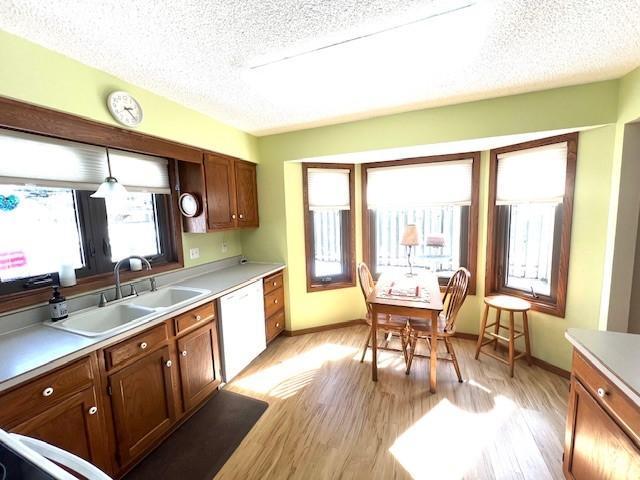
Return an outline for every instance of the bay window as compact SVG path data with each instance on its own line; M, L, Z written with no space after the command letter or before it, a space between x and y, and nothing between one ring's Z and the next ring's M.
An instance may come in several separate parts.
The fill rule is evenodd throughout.
M578 135L570 134L502 148L491 151L489 222L489 234L486 283L488 293L503 293L526 298L532 303L534 309L564 317L566 297L573 197Z
M167 159L109 149L112 173L127 189L127 194L120 198L93 198L89 197L108 174L106 148L0 129L0 150L3 160L0 164L0 294L16 294L57 283L56 273L63 264L73 266L79 278L111 272L116 261L134 254L144 256L156 265L177 261L177 254L170 212L169 164Z
M354 165L312 164L304 163L303 168L303 183L305 238L307 277L307 291L312 291L355 286L355 261L353 200L354 182Z
M441 284L445 285L452 274L460 267L465 267L472 272L471 292L475 287L475 269L477 246L477 211L479 163L479 153L471 153L419 158L399 161L371 163L363 165L363 186L366 203L363 226L365 259L375 277L384 272L405 270L407 266L407 250L400 243L405 226L414 223L418 230L420 241L412 256L414 267L432 270L437 274Z

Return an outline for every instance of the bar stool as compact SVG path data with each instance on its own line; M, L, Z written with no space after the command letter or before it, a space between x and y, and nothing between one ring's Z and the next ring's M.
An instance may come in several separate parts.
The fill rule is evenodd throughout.
M530 344L527 312L531 309L531 304L525 300L514 297L502 295L492 296L484 298L485 307L479 336L475 354L476 361L481 353L482 353L510 366L510 376L513 377L514 373L514 364L516 359L526 356L529 365L532 364L530 349ZM491 352L481 349L486 345L493 343L493 351L497 350L499 340L507 342L508 348L508 356L506 359L496 353ZM525 352L519 352L515 351L515 339L524 336L525 342ZM518 312L522 313L522 322L523 326L522 331L515 329L514 314ZM502 311L509 312L509 322L508 326L501 325L500 318ZM496 309L495 322L487 325L490 307ZM500 329L508 330L508 336L501 335ZM486 331L489 327L494 327L494 332Z

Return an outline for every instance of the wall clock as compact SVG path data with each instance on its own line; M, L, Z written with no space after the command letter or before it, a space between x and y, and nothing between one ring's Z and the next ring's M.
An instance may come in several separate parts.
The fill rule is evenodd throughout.
M143 112L139 103L129 94L123 91L115 91L110 93L107 100L107 105L110 112L114 119L119 123L128 127L135 127L139 125L143 118Z
M179 208L182 214L186 217L191 218L199 215L201 206L200 202L197 197L193 194L189 193L182 193L179 198Z

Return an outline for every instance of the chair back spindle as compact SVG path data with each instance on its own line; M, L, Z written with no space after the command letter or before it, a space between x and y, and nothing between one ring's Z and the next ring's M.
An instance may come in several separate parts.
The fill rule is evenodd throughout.
M375 284L373 278L367 265L363 262L358 265L358 275L360 283L361 290L363 294L365 302L366 303L368 312L371 313L371 307L366 301L369 296L375 288Z
M453 275L448 282L443 299L445 306L445 332L453 332L455 328L455 323L460 309L463 304L468 292L470 273L466 268L460 267Z

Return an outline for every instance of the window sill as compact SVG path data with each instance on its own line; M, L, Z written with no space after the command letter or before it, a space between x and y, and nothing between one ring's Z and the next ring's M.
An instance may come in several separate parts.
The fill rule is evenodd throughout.
M531 310L557 317L561 318L565 318L565 305L549 302L542 300L533 298L530 294L518 292L518 291L507 289L503 289L498 291L492 291L486 292L486 296L497 295L503 295L515 297L528 301L531 305Z
M0 296L0 314L35 306L46 303L51 296L51 286L47 286L39 288L27 290L15 293ZM114 274L110 272L83 278L79 278L77 285L70 287L65 287L61 288L61 292L67 297L71 297L101 289L110 288L114 287ZM121 271L121 284L129 283L135 280L155 275L161 273L181 269L184 265L179 262L169 262L155 267L150 271L145 270L137 272L125 271Z
M346 281L342 282L338 282L325 284L307 284L307 292L309 293L348 288L356 287L356 283L353 281Z

